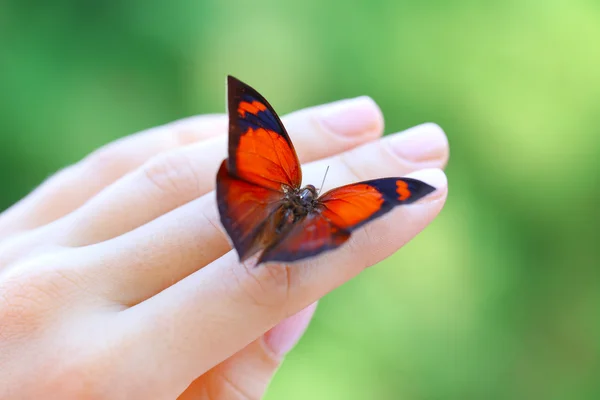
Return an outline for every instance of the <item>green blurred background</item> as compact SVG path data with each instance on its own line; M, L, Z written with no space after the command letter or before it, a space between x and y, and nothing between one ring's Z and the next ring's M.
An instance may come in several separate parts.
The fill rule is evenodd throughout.
M231 73L259 89L281 114L307 106L367 93L381 105L386 118L386 134L432 120L445 128L451 144L450 195L441 217L401 251L323 299L307 335L289 357L271 386L267 399L600 399L600 247L598 199L600 192L600 2L591 0L511 0L499 2L464 0L302 2L132 1L4 1L0 5L0 210L11 205L57 169L74 162L101 145L122 136L192 114L224 111L225 75Z

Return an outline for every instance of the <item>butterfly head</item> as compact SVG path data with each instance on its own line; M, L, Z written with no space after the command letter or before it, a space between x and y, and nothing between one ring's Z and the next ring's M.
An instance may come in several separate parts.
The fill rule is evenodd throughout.
M301 189L298 195L299 199L302 204L303 205L309 207L307 206L313 205L313 204L318 196L315 186L309 184L305 187Z

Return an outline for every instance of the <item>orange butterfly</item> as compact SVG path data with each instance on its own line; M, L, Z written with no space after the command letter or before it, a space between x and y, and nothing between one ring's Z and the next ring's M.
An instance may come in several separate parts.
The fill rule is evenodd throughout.
M354 183L331 190L319 197L314 185L301 186L302 178L301 167L292 143L281 121L271 106L257 91L232 76L228 76L229 145L227 159L223 161L217 174L216 189L218 206L221 221L232 241L241 262L260 251L258 262L282 261L289 262L304 259L338 247L347 241L353 231L388 212L396 206L415 202L435 190L432 186L418 180L409 178L385 178Z

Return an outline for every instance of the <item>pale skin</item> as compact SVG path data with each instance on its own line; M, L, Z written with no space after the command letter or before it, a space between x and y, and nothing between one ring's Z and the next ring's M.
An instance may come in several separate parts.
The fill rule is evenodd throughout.
M448 188L442 169L448 160L448 142L443 132L436 124L425 124L381 139L384 118L372 99L363 97L298 111L282 118L303 164L304 184L319 185L329 165L325 190L356 181L391 176L412 176L438 188L434 193L412 205L400 207L355 232L349 242L337 250L293 264L268 264L254 268L254 258L241 265L219 221L214 192L216 169L226 156L227 124L226 115L194 117L133 135L108 145L75 164L55 174L23 200L0 215L0 399L261 399L281 362L307 327L319 298L395 252L427 226L443 208Z

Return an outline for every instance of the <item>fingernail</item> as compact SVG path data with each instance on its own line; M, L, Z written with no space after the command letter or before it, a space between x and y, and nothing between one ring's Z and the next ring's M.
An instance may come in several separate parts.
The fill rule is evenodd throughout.
M283 356L293 348L305 332L311 320L316 308L317 303L313 303L313 304L294 315L284 320L265 334L264 337L264 342L272 352L279 356Z
M417 171L407 175L408 177L420 180L435 188L435 191L419 200L420 204L431 202L439 199L447 194L447 188L448 184L446 175L441 169L435 168L430 168Z
M444 159L447 155L447 150L448 146L446 136L441 128L437 125L432 123L423 124L394 135L390 139L390 145L397 155L405 160L417 163Z
M321 118L324 125L332 131L341 135L348 136L359 135L368 132L374 132L379 133L383 128L383 117L380 109L374 101L374 100L367 96L363 96L352 99L344 100L331 104L324 108Z

